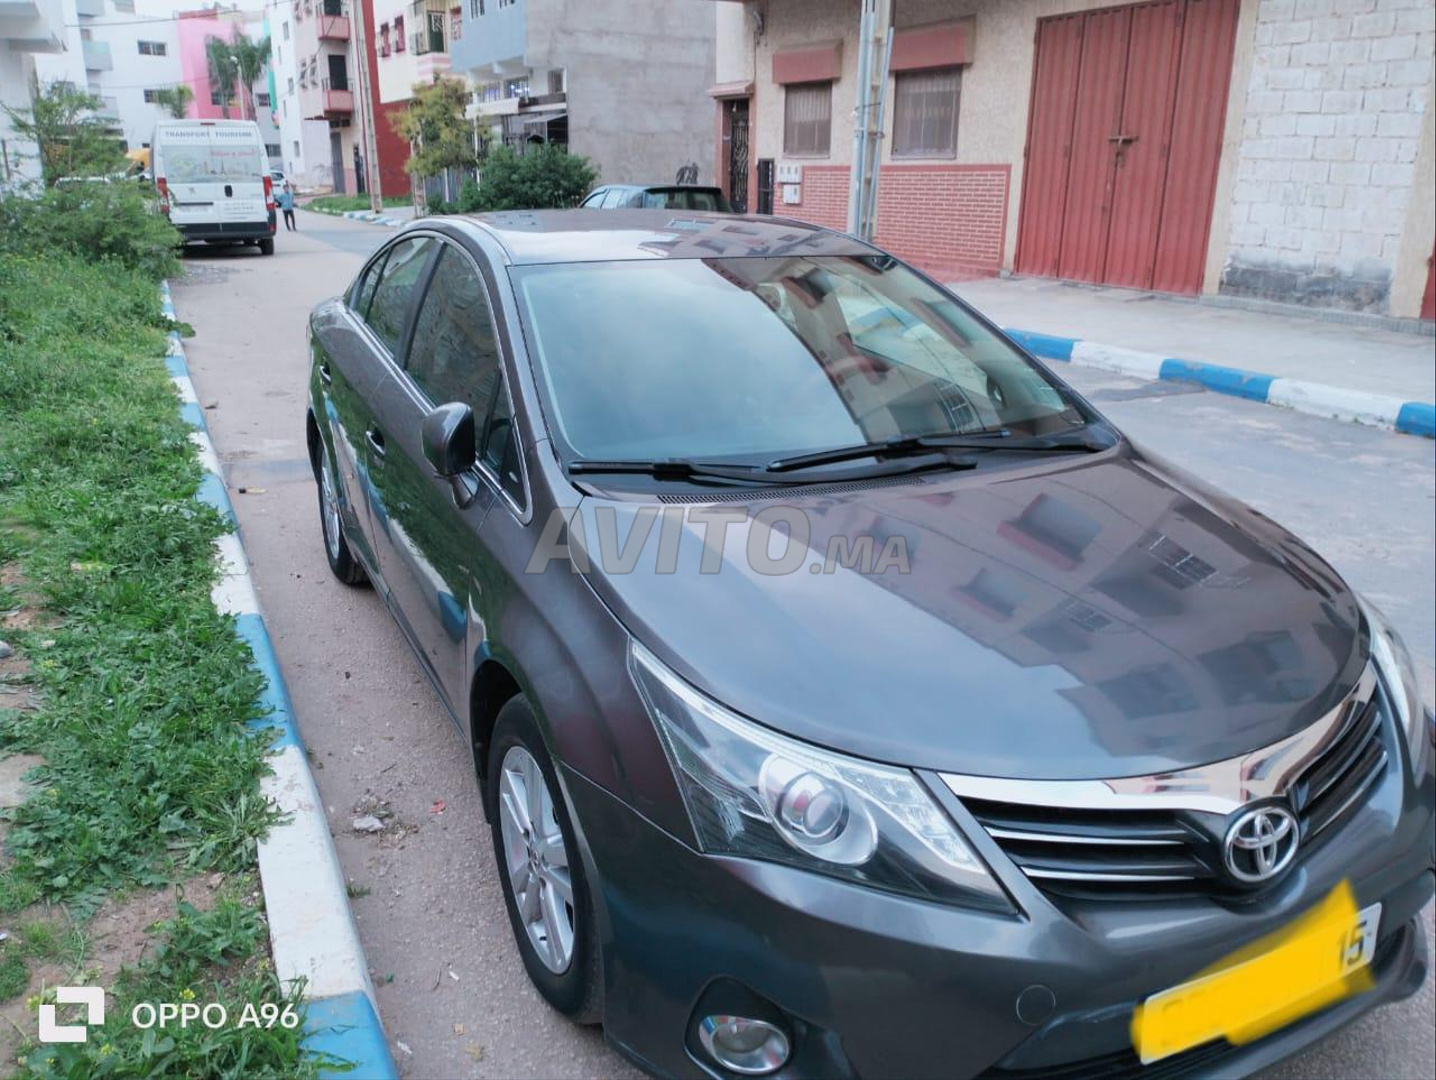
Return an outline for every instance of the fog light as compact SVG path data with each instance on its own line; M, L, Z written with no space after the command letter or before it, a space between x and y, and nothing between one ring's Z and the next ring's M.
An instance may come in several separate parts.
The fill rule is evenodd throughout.
M705 1016L699 1025L698 1032L700 1043L719 1065L732 1072L747 1075L765 1075L776 1071L786 1063L790 1052L789 1038L781 1028L767 1021L723 1014Z

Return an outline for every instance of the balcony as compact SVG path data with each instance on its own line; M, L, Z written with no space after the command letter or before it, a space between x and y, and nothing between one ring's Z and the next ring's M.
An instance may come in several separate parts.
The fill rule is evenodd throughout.
M350 22L349 18L341 15L320 13L316 16L318 38L322 41L349 41L351 33Z
M322 80L323 108L325 115L351 115L354 110L354 98L347 79L336 79L326 78Z
M114 69L110 46L108 42L88 40L82 40L82 52L85 71L105 71Z
M105 15L105 4L104 0L77 0L76 8L78 15L83 16L97 17Z

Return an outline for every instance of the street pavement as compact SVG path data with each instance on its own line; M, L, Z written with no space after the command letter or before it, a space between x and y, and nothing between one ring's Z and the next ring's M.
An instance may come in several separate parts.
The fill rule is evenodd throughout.
M529 985L512 942L465 741L451 725L387 611L372 591L347 589L329 576L319 538L315 490L305 455L306 315L314 303L343 289L369 252L394 233L371 225L300 212L298 233L280 235L272 258L245 249L196 251L173 294L179 317L197 328L186 347L198 395L225 470L261 599L333 830L390 1043L402 1072L409 1077L626 1077L638 1074L591 1029L579 1029L551 1012ZM1406 636L1421 667L1427 701L1433 699L1436 443L1347 425L1169 383L1144 383L1094 370L1063 367L1060 371L1137 441L1250 502L1302 535L1387 611ZM1369 1016L1293 1062L1262 1074L1268 1078L1429 1077L1434 1073L1431 982L1416 998ZM390 812L389 826L377 836L354 832L351 820L376 808ZM1431 937L1431 906L1423 914Z

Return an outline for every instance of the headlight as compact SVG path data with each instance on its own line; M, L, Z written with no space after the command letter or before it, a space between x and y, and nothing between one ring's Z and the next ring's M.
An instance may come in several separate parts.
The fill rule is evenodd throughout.
M879 889L927 898L1009 907L1004 892L950 820L911 771L856 759L791 739L737 716L693 689L637 643L630 644L630 672L663 741L702 851L791 864Z
M1426 718L1413 661L1404 643L1387 619L1373 604L1363 598L1361 602L1370 631L1372 656L1399 725L1406 735L1413 769L1419 777L1424 768L1432 737Z

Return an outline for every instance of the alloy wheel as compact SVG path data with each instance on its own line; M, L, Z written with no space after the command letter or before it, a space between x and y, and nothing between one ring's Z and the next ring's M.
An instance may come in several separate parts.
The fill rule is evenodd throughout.
M566 848L555 813L553 798L537 761L525 748L514 745L503 757L498 803L505 865L520 920L538 957L549 970L557 974L568 969L574 950L574 924L573 893Z

